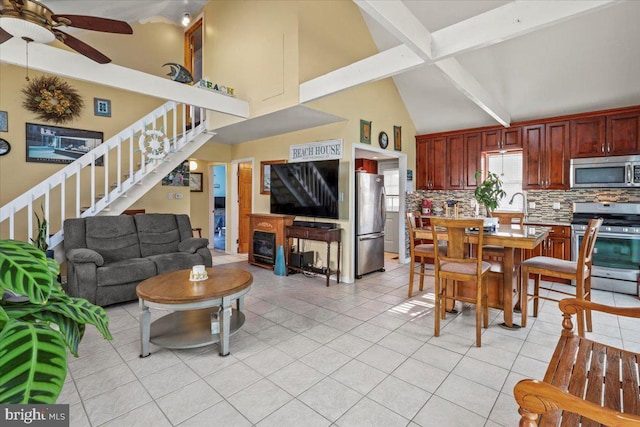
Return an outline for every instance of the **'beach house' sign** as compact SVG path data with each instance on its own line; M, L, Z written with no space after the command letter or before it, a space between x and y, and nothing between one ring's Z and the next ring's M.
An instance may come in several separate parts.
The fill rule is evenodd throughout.
M342 159L342 153L343 143L342 139L338 139L334 140L320 141L302 144L292 145L290 147L289 163L307 161L323 160Z

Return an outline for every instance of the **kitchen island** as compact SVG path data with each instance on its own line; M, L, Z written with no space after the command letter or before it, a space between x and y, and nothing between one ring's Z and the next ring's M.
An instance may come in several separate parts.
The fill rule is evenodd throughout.
M485 231L483 237L485 245L501 246L505 248L503 261L500 265L496 264L492 267L494 274L490 274L489 285L488 306L503 310L504 316L503 327L516 329L521 327L513 322L513 316L514 308L519 305L521 293L519 275L519 270L522 259L522 250L533 250L545 240L549 231L548 227L534 226L521 226L517 224L501 224L493 231ZM476 292L476 284L471 282L464 282L459 284L457 291L460 296L472 297ZM433 239L431 227L416 229L416 238L425 239ZM468 235L468 243L472 244L477 243L477 232L470 231ZM438 233L438 239L447 240L446 232ZM449 254L455 256L459 256L462 254ZM503 280L495 280L496 276Z

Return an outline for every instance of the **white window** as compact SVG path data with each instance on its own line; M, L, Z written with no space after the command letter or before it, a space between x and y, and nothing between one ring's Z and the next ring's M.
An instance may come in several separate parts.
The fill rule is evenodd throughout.
M487 166L489 171L498 174L503 183L503 190L507 193L506 197L500 200L497 210L514 211L524 211L523 197L516 197L511 206L509 203L515 193L522 192L522 161L523 159L522 152L508 152L506 153L492 153L487 155Z
M385 187L386 199L386 207L387 211L392 212L399 212L399 169L391 169L389 170L385 170L383 171Z

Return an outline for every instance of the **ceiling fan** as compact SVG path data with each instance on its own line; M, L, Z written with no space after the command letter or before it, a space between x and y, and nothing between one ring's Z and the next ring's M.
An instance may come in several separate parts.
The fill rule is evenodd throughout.
M0 44L14 37L19 37L28 42L50 43L56 39L83 55L101 64L110 63L110 59L99 51L78 39L60 30L60 27L70 27L110 33L125 34L132 34L133 30L128 23L121 21L104 18L82 15L62 14L58 15L42 3L34 0L0 0L1 4L0 13Z

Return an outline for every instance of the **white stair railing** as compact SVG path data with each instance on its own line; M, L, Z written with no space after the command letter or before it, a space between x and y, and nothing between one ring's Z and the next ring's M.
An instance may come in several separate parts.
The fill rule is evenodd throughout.
M36 214L48 222L49 247L53 248L63 241L63 221L69 217L84 217L104 214L120 197L127 197L127 191L144 182L154 184L161 180L163 175L152 176L155 170L171 159L177 166L194 150L180 151L205 130L204 122L205 112L200 108L201 123L195 123L195 106L188 109L193 127L187 125L187 105L169 101L43 181L0 208L0 238L30 241L38 231L34 229ZM160 155L163 150L167 156Z

